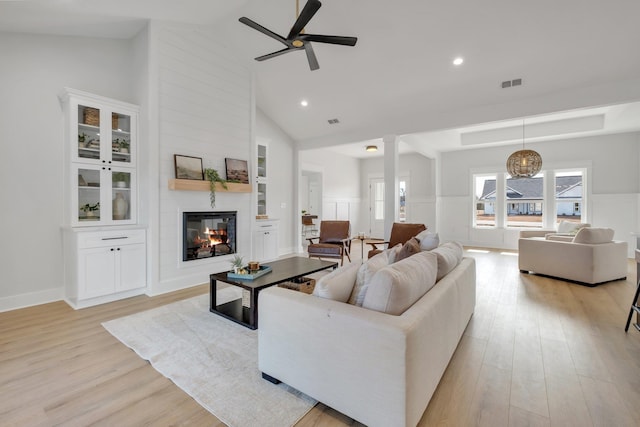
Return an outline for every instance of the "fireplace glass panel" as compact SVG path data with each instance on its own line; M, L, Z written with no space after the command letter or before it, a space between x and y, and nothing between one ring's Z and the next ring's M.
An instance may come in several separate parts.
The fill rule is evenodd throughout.
M236 253L236 211L231 211L227 212L183 212L183 261L188 261L214 257Z

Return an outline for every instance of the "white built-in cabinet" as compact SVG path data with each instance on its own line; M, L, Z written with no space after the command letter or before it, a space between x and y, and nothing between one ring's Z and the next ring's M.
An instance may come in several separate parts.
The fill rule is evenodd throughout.
M278 258L279 245L278 236L279 220L257 220L255 226L252 237L253 255L253 259L260 262L271 261Z
M138 106L74 89L65 88L60 97L64 115L65 177L65 206L63 230L65 235L66 299L75 309L143 293L146 287L146 231L137 226L137 198Z

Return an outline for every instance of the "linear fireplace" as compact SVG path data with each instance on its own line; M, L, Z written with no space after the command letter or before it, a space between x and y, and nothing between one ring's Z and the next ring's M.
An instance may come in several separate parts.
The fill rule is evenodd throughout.
M224 212L183 212L183 261L189 261L236 253L236 215L237 211L228 211Z

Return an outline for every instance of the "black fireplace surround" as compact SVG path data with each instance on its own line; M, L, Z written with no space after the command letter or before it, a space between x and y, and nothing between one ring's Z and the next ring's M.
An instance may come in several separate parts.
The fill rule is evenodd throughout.
M223 212L183 212L183 261L189 261L208 258L236 253L236 217L237 211L227 211Z

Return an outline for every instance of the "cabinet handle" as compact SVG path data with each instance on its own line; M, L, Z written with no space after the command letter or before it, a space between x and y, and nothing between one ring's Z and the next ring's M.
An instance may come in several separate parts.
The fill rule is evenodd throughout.
M122 236L118 237L115 237L103 238L100 240L106 241L111 240L115 240L126 239L129 237L127 236Z
M115 249L118 251L120 251L120 248Z
M114 248L110 248L110 251L114 251Z

